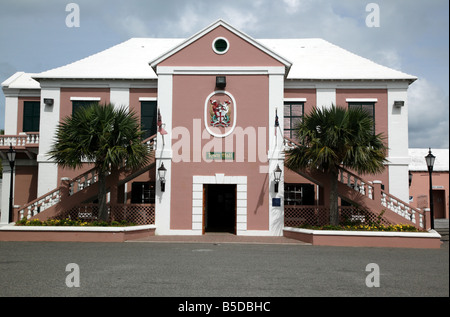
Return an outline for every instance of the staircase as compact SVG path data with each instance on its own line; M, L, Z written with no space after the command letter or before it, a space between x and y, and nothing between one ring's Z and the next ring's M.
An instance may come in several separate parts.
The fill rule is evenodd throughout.
M435 219L434 221L434 225L435 229L441 236L441 241L449 241L449 219Z
M39 218L39 220L45 220L55 216L79 204L95 197L98 193L98 174L94 168L72 179L66 179L62 181L60 186L23 206L18 211L18 219L28 219ZM152 155L151 160L147 166L137 171L127 171L124 169L120 169L118 175L113 175L109 174L106 179L106 185L108 189L113 185L121 185L149 170L155 163L154 155ZM143 141L152 153L156 148L156 135L153 136Z
M418 209L413 207L381 189L381 182L373 182L367 181L347 170L340 167L338 181L338 195L348 201L356 205L377 215L382 215L382 217L390 223L397 224L410 224L421 230L427 229L428 222L426 221L424 212ZM295 170L295 172L316 184L321 185L324 189L328 188L329 179L327 174L317 169L306 169L302 170ZM300 145L288 138L284 138L284 146L286 151L295 147ZM324 194L328 197L330 195Z

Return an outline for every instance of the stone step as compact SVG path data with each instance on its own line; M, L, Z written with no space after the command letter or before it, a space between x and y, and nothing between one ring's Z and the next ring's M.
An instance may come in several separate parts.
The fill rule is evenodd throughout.
M434 223L434 227L437 232L441 235L441 241L449 241L449 219L435 219Z
M449 229L449 219L435 219L434 222L434 226L435 228L444 229Z

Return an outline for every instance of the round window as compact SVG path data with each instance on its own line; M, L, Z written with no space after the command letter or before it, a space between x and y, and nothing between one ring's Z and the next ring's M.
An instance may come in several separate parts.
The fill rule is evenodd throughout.
M224 54L228 51L229 47L229 45L228 41L224 38L216 38L213 42L213 50L218 54Z

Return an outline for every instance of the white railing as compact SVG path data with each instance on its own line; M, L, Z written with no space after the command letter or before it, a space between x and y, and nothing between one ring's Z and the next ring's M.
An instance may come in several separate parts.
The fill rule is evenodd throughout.
M37 132L28 132L30 133L25 133L17 135L0 135L0 147L4 147L12 145L14 147L36 146L40 145L39 144L39 133Z
M53 206L61 201L61 187L58 188L42 196L37 199L26 205L21 209L19 211L19 220L24 218L28 219L36 215L44 210Z
M364 180L358 176L350 172L343 168L340 168L338 178L339 182L358 192L360 194L372 200L376 197L380 197L380 205L392 211L422 228L424 228L425 217L422 211L413 207L392 195L383 191L380 186L377 193L375 193L375 187L373 183ZM284 142L285 151L288 151L297 146L301 146L297 142L285 137Z
M25 217L28 219L49 208L60 202L62 197L62 192L66 186L62 185L57 188L22 207L19 211L19 219L23 219ZM98 181L98 174L94 167L73 179L67 179L68 183L68 195L71 196L89 187ZM143 141L149 148L150 152L156 149L156 135L155 135Z

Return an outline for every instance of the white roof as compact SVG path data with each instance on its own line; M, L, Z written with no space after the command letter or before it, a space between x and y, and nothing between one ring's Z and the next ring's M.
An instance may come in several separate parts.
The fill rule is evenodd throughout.
M258 41L283 56L292 62L292 66L287 79L339 80L403 80L416 81L416 77L401 72L378 64L367 59L359 56L337 46L325 40L317 38L310 39L263 39Z
M13 89L40 89L40 85L37 81L32 78L35 74L21 72L17 72L11 76L2 83L2 87Z
M254 41L259 43L290 61L292 65L287 78L292 79L333 80L405 80L412 82L418 78L375 63L345 50L322 39L262 39ZM149 63L175 47L182 44L187 39L137 38L133 38L108 49L70 64L37 74L34 78L75 79L157 79L156 75Z
M70 64L40 73L34 78L56 78L85 79L89 78L102 79L156 79L157 77L153 70L148 64L150 60L164 53L182 41L182 39L144 38L133 38L103 51Z
M411 161L409 165L409 170L414 171L428 171L425 159L425 156L428 155L429 149L427 148L409 148L409 156L411 157ZM433 171L449 171L449 149L431 149L432 154L436 157L434 166L433 167Z

